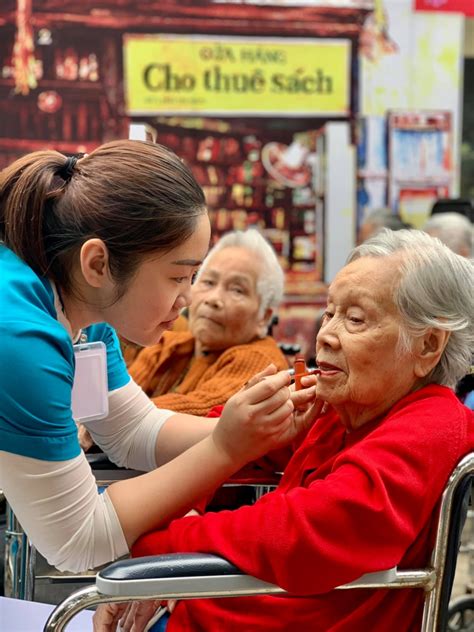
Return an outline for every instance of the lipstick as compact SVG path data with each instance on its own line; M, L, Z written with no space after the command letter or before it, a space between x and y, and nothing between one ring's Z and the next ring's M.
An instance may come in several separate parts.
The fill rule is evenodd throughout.
M304 357L300 356L297 356L294 361L293 369L290 369L290 372L294 378L295 386L295 390L299 390L303 387L301 383L301 378L305 376L312 375L318 375L322 372L319 368L315 368L311 369L307 367Z
M299 390L302 388L301 379L304 375L307 375L307 369L305 359L301 356L297 356L294 361L294 370L295 390Z

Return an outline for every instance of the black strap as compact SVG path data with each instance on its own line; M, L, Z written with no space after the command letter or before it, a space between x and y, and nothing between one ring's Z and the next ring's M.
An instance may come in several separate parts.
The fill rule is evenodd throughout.
M66 160L63 166L56 171L56 175L62 178L65 182L69 182L72 177L74 170L76 164L79 158L78 156L69 156Z

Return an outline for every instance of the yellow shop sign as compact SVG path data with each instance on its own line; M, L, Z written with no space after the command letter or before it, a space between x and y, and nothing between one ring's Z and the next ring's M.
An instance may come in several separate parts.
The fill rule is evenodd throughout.
M125 92L128 115L148 115L168 113L219 115L339 116L344 117L349 114L350 99L351 48L349 39L289 39L162 35L133 35L124 35Z

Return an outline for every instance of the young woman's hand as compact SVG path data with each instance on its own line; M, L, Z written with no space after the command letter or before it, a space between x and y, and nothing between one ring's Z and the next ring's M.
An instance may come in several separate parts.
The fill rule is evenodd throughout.
M307 405L315 399L315 387L306 388L293 394L289 389L291 378L288 371L281 371L277 373L275 365L271 365L259 373L246 384L243 389L230 398L224 408L219 422L213 432L213 439L220 449L227 453L232 460L244 464L270 451L288 444L301 432L301 427L307 422L299 415L294 415L295 403L299 406Z
M91 447L95 445L93 440L90 434L82 423L77 423L78 433L78 437L80 445L84 452L87 452Z

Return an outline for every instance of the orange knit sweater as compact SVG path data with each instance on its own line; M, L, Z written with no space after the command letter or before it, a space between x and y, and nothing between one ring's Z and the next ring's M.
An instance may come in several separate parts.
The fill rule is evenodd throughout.
M224 403L256 373L273 362L279 370L289 368L286 359L272 337L259 339L247 344L231 347L221 352L214 352L198 357L194 357L194 339L190 331L166 331L158 344L141 350L129 367L130 375L152 399L158 407L198 415L205 415L214 406Z

